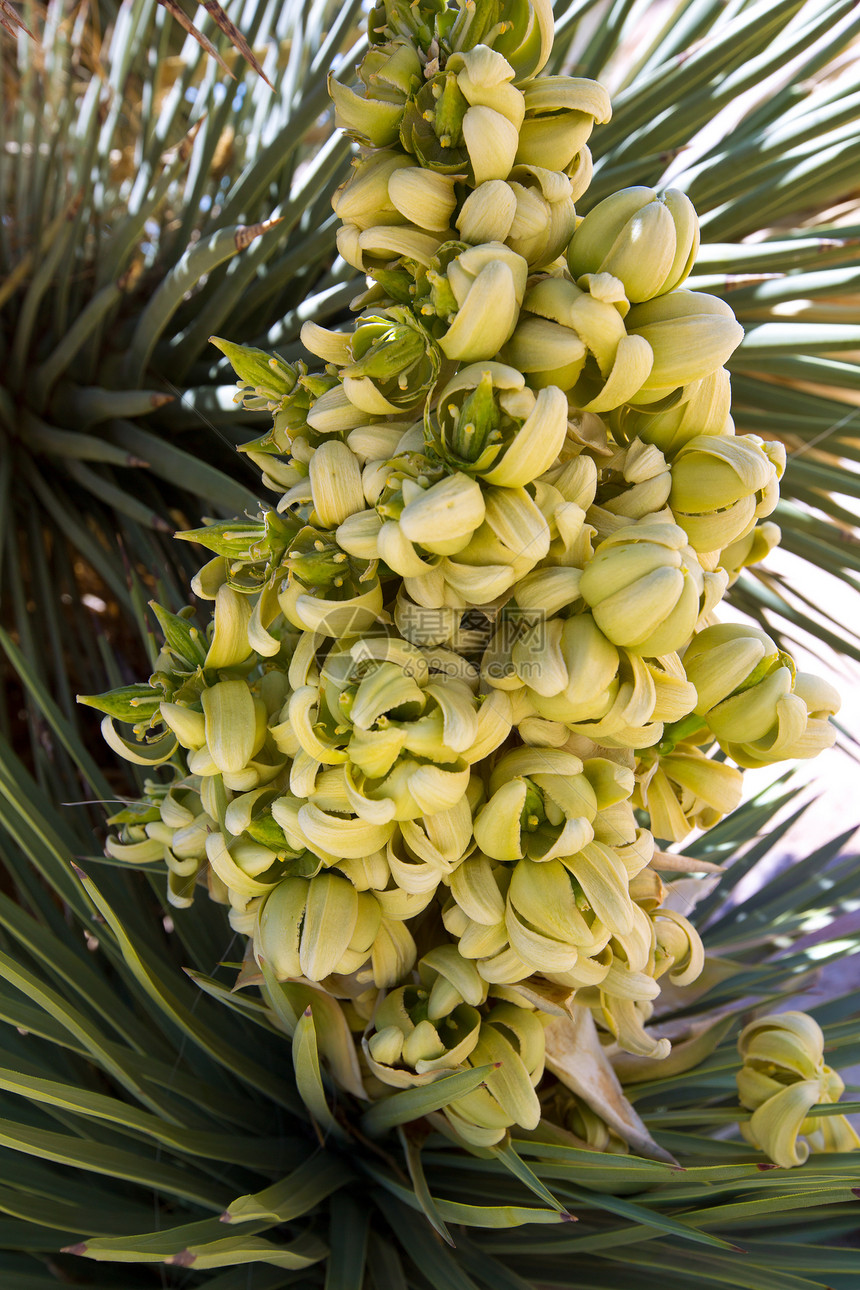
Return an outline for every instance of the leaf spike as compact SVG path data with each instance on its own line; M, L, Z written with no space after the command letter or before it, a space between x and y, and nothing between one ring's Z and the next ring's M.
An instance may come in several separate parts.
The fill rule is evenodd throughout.
M252 225L241 225L237 227L234 237L235 244L238 250L244 250L255 239L284 221L284 216L262 221Z

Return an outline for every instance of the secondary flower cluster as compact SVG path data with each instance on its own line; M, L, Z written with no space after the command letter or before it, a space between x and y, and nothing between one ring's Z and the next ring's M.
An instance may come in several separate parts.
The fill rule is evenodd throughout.
M726 303L683 287L699 246L696 214L683 193L628 188L576 216L591 173L587 137L610 114L606 91L593 82L540 74L552 44L551 11L539 0L488 21L483 7L380 6L370 15L371 48L359 69L361 92L330 84L340 122L362 147L352 175L336 197L341 255L369 276L357 321L340 332L306 323L301 337L318 370L223 341L248 406L272 411L272 431L245 447L278 502L259 516L183 534L214 553L192 588L215 607L208 630L159 608L166 643L149 682L97 698L109 743L132 761L166 769L147 784L146 801L119 814L107 849L117 859L166 862L171 901L187 906L199 884L228 906L265 993L281 982L315 991L337 1015L321 1041L343 1085L373 1097L471 1066L492 1066L485 1085L445 1108L450 1127L469 1142L491 1146L513 1124L536 1127L548 1015L583 1006L622 1048L645 1057L664 1057L669 1045L646 1028L663 974L682 987L702 970L703 947L688 921L668 906L654 839L675 840L714 823L740 800L740 770L826 748L839 698L825 682L800 673L763 631L713 619L728 584L779 540L771 522L786 454L779 444L733 433L725 362L743 334ZM113 720L133 724L135 740L121 738Z
M846 1086L838 1074L824 1063L824 1037L818 1024L805 1013L791 1011L761 1017L745 1027L737 1042L744 1063L736 1078L741 1103L754 1114L740 1125L744 1138L767 1153L775 1163L787 1169L805 1163L811 1151L849 1152L860 1147L860 1138L844 1115L811 1113L815 1107L827 1107L838 1102Z

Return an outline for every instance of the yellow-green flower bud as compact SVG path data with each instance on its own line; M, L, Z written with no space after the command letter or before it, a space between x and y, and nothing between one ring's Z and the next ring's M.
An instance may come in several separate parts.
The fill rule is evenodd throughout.
M713 625L698 633L684 653L683 662L688 678L697 689L698 700L695 710L697 714L706 717L730 696L747 692L775 670L784 669L793 674L793 664L789 657L781 653L769 636L757 627L729 623Z
M571 392L571 398L581 410L588 412L608 411L627 401L641 388L651 368L652 356L648 344L641 339L628 336L619 310L612 301L601 297L606 283L594 283L598 293L583 290L562 278L546 277L535 284L526 294L521 320L503 354L504 359L527 374L532 386L555 384Z
M525 289L528 266L523 258L500 243L488 243L473 247L451 242L442 247L437 262L439 267L430 269L427 274L428 291L418 302L419 313L426 318L436 316L448 325L437 341L446 357L457 362L471 362L482 359L494 359L514 331Z
M216 669L229 668L243 663L251 653L248 631L252 610L250 598L241 594L225 583L218 590L215 602L213 633L204 664L205 669Z
M571 875L563 861L556 859L540 863L522 859L514 868L506 900L505 924L511 947L531 972L559 974L571 971L576 965L581 953L586 956L603 948L612 934L598 924L594 930L579 903L588 904L571 879Z
M680 289L632 307L626 319L627 332L647 341L653 352L653 367L642 384L639 397L646 395L659 397L678 387L708 376L722 366L740 343L744 333L730 306L719 298L703 293Z
M390 200L405 219L418 228L447 233L457 201L455 191L456 176L444 175L418 167L397 169L391 176L388 187Z
M703 717L725 751L741 766L752 768L796 756L811 757L832 743L834 737L826 718L839 707L839 696L831 686L818 678L801 674L799 684L791 657L779 651L771 639L759 629L735 624L718 624L699 633L684 654L684 666L700 697L695 712Z
M477 1044L481 1025L481 1016L476 1007L486 999L487 989L472 964L462 959L457 963L443 951L454 948L441 946L422 959L419 965L420 985L409 984L389 992L376 1009L372 1031L363 1044L371 1070L383 1083L402 1088L429 1082L440 1072L461 1068Z
M600 511L637 520L647 519L663 510L671 491L672 477L662 452L653 445L635 438L627 448L605 463L602 482L595 505L589 517L601 534L606 529L613 531L615 526L600 515Z
M182 747L193 751L201 747L205 742L205 718L202 713L185 706L163 701L160 705L160 714L164 722L176 736Z
M554 24L551 0L528 0L524 5L512 0L503 0L500 9L500 20L492 36L492 46L502 54L514 69L518 83L528 80L540 72L549 57L552 48Z
M656 657L677 650L690 640L699 617L704 586L703 572L687 543L686 534L677 525L649 522L645 520L622 528L601 543L581 574L579 590L584 600L591 606L595 623L609 640L638 654Z
M525 858L541 862L572 855L593 839L592 822L597 812L596 798L576 756L558 749L519 748L505 753L495 765L489 784L490 798L475 818L475 838L482 851L491 858L508 861Z
M463 539L463 544L481 526L486 514L486 504L479 484L461 472L444 478L426 489L403 489L405 505L399 516L399 526L407 540L442 554L453 553L450 545Z
M693 744L681 743L669 753L660 753L656 761L643 767L638 776L636 806L649 812L651 831L655 837L676 842L682 841L693 828L708 829L740 804L742 792L742 775L736 768L708 757Z
M412 163L409 157L390 152L375 152L356 162L350 176L337 190L332 200L333 209L340 220L362 230L370 229L380 225L397 225L406 222L389 195L389 184L392 177L398 170L411 168Z
M462 240L467 244L476 245L489 242L505 242L512 226L517 207L517 201L511 186L503 180L488 180L479 185L465 198L456 221L456 226Z
M824 1036L818 1024L807 1014L791 1011L758 1018L743 1029L737 1043L744 1062L736 1077L741 1104L753 1112L749 1121L739 1125L744 1137L784 1169L805 1163L811 1151L851 1151L860 1147L860 1139L844 1116L812 1117L809 1113L813 1106L838 1102L844 1090L843 1080L824 1061Z
M781 443L761 441L757 436L702 436L688 440L678 453L672 465L672 486L669 503L678 523L684 528L694 549L703 552L722 549L751 531L757 519L770 514L778 503L778 482L785 468L785 448Z
M417 51L411 42L400 39L384 45L377 45L366 54L358 68L358 76L364 87L364 97L336 80L333 73L329 74L328 89L335 106L336 124L350 133L358 142L377 148L383 148L393 143L398 137L404 109L408 98L421 84L421 65Z
M744 568L763 561L781 541L781 531L778 525L768 520L755 526L745 537L737 539L722 550L720 554L720 567L724 569L729 576L729 586L733 583Z
M542 625L540 630L525 635L512 648L512 662L517 676L525 687L537 714L548 719L563 722L601 719L611 707L617 692L619 659L618 651L599 629L590 613L577 615L565 621L554 619Z
M326 636L336 637L355 636L371 629L378 620L383 608L383 594L378 578L362 583L349 576L340 587L334 585L322 595L305 587L296 577L291 577L288 583L278 594L278 604L286 620L300 631L316 631Z
M527 260L532 271L552 263L561 253L568 241L576 223L572 182L563 172L532 165L518 165L512 171L508 181L516 203L511 224L503 241Z
M632 303L647 301L679 286L691 272L699 244L698 220L691 202L682 192L669 188L661 198L651 188L635 187L616 192L599 203L585 216L573 235L566 255L571 273L576 280L585 274L610 273L622 282L628 299Z
M580 151L586 144L595 123L604 124L611 118L611 108L608 93L598 82L564 76L544 76L535 78L524 87L525 117L519 131L516 164L537 166L552 170L567 170L573 166Z
M528 1130L536 1128L540 1120L541 1108L535 1091L544 1071L545 1048L543 1024L534 1012L510 1002L494 1003L487 1019L482 1022L478 1040L467 1059L470 1066L490 1065L491 1069L482 1087L448 1105L445 1114L451 1125L464 1140L478 1146L490 1146L501 1140L510 1126L517 1125Z
M203 691L201 697L205 722L206 750L220 773L233 773L241 771L261 747L265 734L265 708L263 707L263 730L261 739L259 704L255 700L247 682L243 679L221 681Z
M382 915L373 893L359 893L347 879L334 873L321 873L309 880L296 877L285 878L273 888L260 909L254 939L256 958L268 965L278 980L301 976L317 982L345 967L344 958L358 955L360 964L368 955Z
M500 363L487 361L462 368L446 385L439 398L436 415L436 448L448 463L460 470L479 475L489 483L509 487L527 486L555 462L567 435L568 404L563 394L557 387L544 388L537 396L525 387L525 379L517 370Z
M734 424L730 415L731 394L729 373L724 367L682 388L682 400L667 410L655 412L629 407L619 409L613 416L612 421L622 438L629 440L637 437L644 442L655 445L670 459L692 439L698 436L730 436L734 434Z
M700 936L686 917L668 907L655 910L651 916L656 938L656 959L654 974L656 979L668 971L671 984L681 987L692 984L701 974L705 964L705 952Z
M366 505L361 484L361 473L357 459L345 443L337 440L328 440L315 450L309 466L309 476L316 522L326 529L334 529L350 515L364 510Z
M290 699L289 720L305 753L316 761L343 765L344 779L338 781L344 795L344 807L370 823L386 825L393 819L407 821L448 811L459 803L470 782L469 757L485 755L506 738L511 726L502 713L482 738L478 699L462 679L431 675L422 651L405 641L366 638L349 650L337 650L328 654L320 685L299 687ZM308 835L308 846L317 839Z

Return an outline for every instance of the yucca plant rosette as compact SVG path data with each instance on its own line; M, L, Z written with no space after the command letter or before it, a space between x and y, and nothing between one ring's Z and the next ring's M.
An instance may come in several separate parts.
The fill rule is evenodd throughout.
M856 887L856 860L838 857L843 837L773 883L766 883L749 912L731 898L735 883L758 862L768 864L765 841L748 849L749 839L772 823L779 797L756 801L710 828L699 841L687 846L687 859L664 860L663 879L676 878L680 868L724 861L741 850L741 863L733 866L709 896L705 884L683 879L674 885L681 902L701 898L692 912L687 902L680 905L711 951L705 974L675 994L665 971L658 981L660 992L647 1030L674 1043L670 1056L660 1060L610 1049L615 1072L623 1079L625 1097L619 1102L613 1096L590 1032L595 1015L605 1036L604 1005L612 992L578 985L582 1007L574 1035L556 1040L555 1064L563 1064L565 1038L573 1049L581 1082L577 1092L553 1078L536 1085L542 1114L537 1131L511 1126L511 1151L505 1139L489 1148L473 1144L464 1155L461 1134L455 1142L439 1135L448 1131L438 1118L431 1125L432 1097L444 1094L451 1106L455 1090L437 1072L450 1053L456 1056L453 1031L440 1024L438 1009L446 1003L461 1020L460 1039L468 1043L472 1008L483 1019L474 1052L501 1051L503 1063L514 1051L525 1073L504 1088L519 1112L528 1114L535 1070L534 1027L526 1020L513 1025L511 1006L524 1013L496 984L490 1002L490 985L474 964L486 971L487 954L463 963L453 980L448 930L442 955L421 945L421 967L409 976L409 990L424 991L433 1004L405 996L406 986L390 988L388 1010L380 1016L389 1032L376 1042L378 1065L390 1076L404 1071L403 1057L396 1056L397 1032L411 1060L428 1064L426 1083L398 1090L388 1083L386 1096L359 1097L349 1045L322 1044L326 1026L340 1026L320 989L291 978L281 983L279 1015L261 1010L251 989L231 993L238 964L215 968L226 956L238 957L237 943L227 950L223 911L204 899L183 911L194 875L213 863L195 856L194 827L200 836L210 833L201 794L188 784L173 785L172 802L158 817L139 818L174 771L140 766L140 800L125 803L131 817L117 821L115 846L145 844L137 853L137 863L151 873L155 892L162 893L167 859L175 903L165 929L139 875L124 873L131 855L105 857L91 855L93 835L68 810L61 815L54 804L67 799L69 789L52 778L49 799L2 748L5 870L11 875L20 903L3 909L4 1048L10 1053L3 1086L7 1112L2 1151L8 1152L9 1171L23 1185L5 1190L3 1202L12 1217L4 1226L3 1271L22 1285L54 1285L58 1276L95 1284L217 1284L219 1289L246 1284L449 1287L452 1285L533 1285L539 1268L542 1284L569 1285L574 1264L578 1281L586 1286L628 1285L632 1276L644 1285L689 1285L694 1276L725 1284L843 1287L857 1274L849 1234L856 1224L851 1190L856 1171L851 1158L827 1153L810 1159L801 1171L762 1170L763 1156L737 1140L732 1124L747 1122L734 1084L743 1056L736 1049L738 1012L745 1020L759 1001L771 1009L774 993L794 990L812 966L830 954L835 959L851 944L850 936L831 945L824 925ZM557 625L551 629L564 642L566 700L574 713L583 703L572 684L578 655L571 653L579 640L577 629L562 629L571 616L564 607L573 591L575 567L568 562L575 542L587 552L586 520L577 528L575 510L561 517L572 523L550 541L558 573L548 554L535 570L536 599L529 600L524 571L515 603L508 602L502 624L491 623L494 651L486 651L486 606L476 606L477 614L453 616L478 579L475 560L464 570L445 568L442 605L425 605L406 595L393 606L383 598L383 611L394 617L397 633L383 620L380 635L389 651L393 639L398 647L391 657L372 642L380 613L375 608L378 592L368 571L367 549L354 555L329 538L313 516L298 529L285 517L267 509L261 525L242 517L238 525L222 525L218 554L231 559L231 589L244 585L249 615L222 593L218 648L210 653L215 638L181 614L179 623L162 612L162 627L177 650L158 660L160 700L187 741L197 739L209 719L222 776L236 776L234 797L249 794L248 779L259 775L258 788L286 750L290 781L300 753L277 747L274 735L257 748L259 700L273 702L281 682L262 679L259 663L274 656L257 650L264 638L257 626L283 642L283 625L272 603L279 593L266 585L267 598L247 596L254 587L268 583L267 569L279 567L287 553L300 577L288 599L288 612L330 615L337 609L340 620L336 631L296 665L296 678L329 709L325 675L331 651L349 641L355 610L367 612L354 643L361 645L349 678L355 689L382 664L404 656L403 641L431 649L436 656L432 678L416 678L411 668L396 664L424 695L439 677L471 681L469 692L474 695L474 672L486 674L477 692L510 695L511 724L529 731L529 738L559 736L551 717L524 711L524 697L533 705L560 701L556 692L541 696L539 672L526 670L527 650L533 645L551 659L524 608L546 612L558 598ZM486 856L497 894L506 874L521 860L552 865L551 850L579 831L581 853L590 848L592 857L604 831L603 864L611 866L611 850L624 851L618 842L633 798L625 798L626 777L613 769L589 767L585 744L542 768L504 760L509 753L555 746L508 735L492 758L492 773L484 784L485 802L466 794L472 820L487 806L481 835L503 858ZM301 823L311 822L317 849L299 858L289 877L305 892L295 927L319 918L320 902L344 893L338 881L350 867L320 864L323 843L344 836L343 823L354 813L334 805L345 801L347 775L365 802L364 811L412 810L390 779L383 792L367 783L366 759L384 746L391 750L391 732L384 722L403 723L394 732L394 742L407 733L413 746L401 748L391 768L397 776L423 734L439 722L440 700L412 696L413 712L379 709L369 727L350 725L351 711L313 731L330 755L364 743L365 765L356 772L350 755L341 776L318 782L335 763L323 762L316 777L303 759L287 797L288 826L302 809L295 801L313 804L336 821L334 828L305 810ZM392 873L412 870L412 884L427 881L426 862L438 871L454 867L461 897L473 865L456 864L456 843L466 830L461 810L459 820L436 820L432 829L424 819L396 821L397 840L385 850ZM821 1062L843 1066L857 1060L849 996L814 1006L827 1043L823 1060L813 1041L805 1061L824 1097L797 1128L799 1153L803 1138L825 1119L836 1124L846 1104L827 1103L834 1087ZM251 371L253 396L259 401L249 410L256 418L267 417L268 404L281 403L284 381L294 386L300 375L309 376L294 404L274 408L277 431L300 426L314 396L318 398L341 383L330 374L291 372L264 354L265 383ZM425 463L409 458L386 478L387 494L375 496L367 540L377 541L381 522L398 521L382 540L401 550L399 519L416 489L425 492L447 474L429 451ZM307 490L310 477L327 525L341 524L340 484L353 473L340 449L321 455L317 468L289 475L293 463L280 461L284 446L270 444L259 453L281 485ZM471 472L452 413L443 425L430 418L429 441L447 444L459 463L455 467L481 488L531 486L501 480L483 484L484 476L521 423L525 423L535 404L508 400L490 431L499 430L479 470ZM682 924L669 917L653 879L653 863L629 880L630 901L649 917L658 907L664 911L658 918L662 952L674 957L671 974L692 976L695 971L694 941ZM614 502L636 487L639 505L666 488L665 470L640 452L600 468L601 501ZM246 722L236 722L248 760L240 767L216 738L233 702L239 717L248 710L239 690L229 687L205 702L202 694L218 682L239 680L246 664L250 677L256 732L251 740ZM250 831L224 848L250 870L266 856L248 843L270 849L282 843L266 813L246 798L229 818L237 826L247 813ZM675 746L659 749L661 768L676 773L701 759L718 766L703 737L702 713L690 712L686 726L671 731ZM116 783L106 784L35 677L30 680L44 718L73 752L95 795L106 799L116 792ZM481 1073L472 1067L453 1076L468 1114L446 1120L474 1132L476 1115L499 1120L499 1097L479 1082L467 1088ZM665 717L682 712L686 679L672 659L656 668L643 656L654 687L661 686ZM349 880L358 896L370 894L389 923L407 903L390 885L360 889L374 868L357 857ZM576 465L562 479L566 497L587 512L594 504L588 488L597 483L597 460L579 452ZM361 441L375 444L366 461L379 461L400 445L400 434L391 413L381 419L378 406L357 429L373 433ZM482 533L483 552L493 551L500 582L511 575L502 566L516 549L498 497L490 508L492 548ZM751 552L759 555L772 545L773 531L766 519L721 557L722 567L736 572ZM577 776L581 796L589 782L600 809L567 810L554 799L560 775ZM432 551L423 544L444 541L420 518L407 541L417 546L416 557L435 568L434 555L456 562L457 551ZM448 736L459 732L464 742L470 701L464 692L445 686ZM686 820L674 824L677 832L709 812L714 817L726 810L737 774L726 764L726 793L716 805L704 800L684 807ZM616 646L620 690L635 692L636 643ZM524 795L525 819L507 820L499 797L508 770L518 795ZM534 872L525 864L512 900L510 926L522 925L525 905L533 891L526 879ZM344 952L366 956L368 926L366 911L357 917ZM621 929L625 910L620 884L604 893L607 916ZM128 713L147 719L152 686L125 696ZM767 672L791 671L773 640L760 651ZM582 64L601 65L611 33L598 32ZM203 593L217 596L223 584L217 562L197 580ZM356 997L335 1000L357 1027L367 1000ZM557 954L562 941L555 926L534 929L549 943L540 951ZM98 878L86 880L87 901L69 873L73 860ZM647 1159L654 1142L685 1165L684 1173L668 1162ZM195 764L208 793L218 791L204 754ZM553 1001L548 976L530 1013L539 1014ZM247 617L249 642L254 641L243 662L236 661L242 623ZM618 930L610 948L620 962L632 934ZM654 832L667 838L655 822L658 776L647 787ZM475 905L477 933L495 927L488 910ZM654 573L653 538L634 537L633 551L642 546ZM425 1222L425 1216L457 1245L453 1253L446 1250ZM783 702L773 727L784 730L796 704ZM324 354L341 370L365 354ZM463 774L456 759L432 763L445 774ZM625 706L625 723L635 715L625 698L607 724L615 726ZM284 1042L284 1030L294 1032L294 1075ZM542 391L534 376L518 373L537 401ZM593 1109L595 1078L608 1093L599 1110ZM796 691L777 678L778 699L794 700ZM389 399L397 379L383 371L382 397ZM30 878L32 864L46 877L51 895ZM154 840L165 859L145 860L144 849ZM679 802L690 776L665 791ZM310 876L330 878L308 900ZM683 571L684 588L699 585L694 567ZM602 952L578 955L592 973ZM739 749L757 739L738 739L723 729L723 737ZM524 524L531 511L519 498L517 525ZM658 544L670 552L683 549L666 534ZM342 406L340 396L319 410L328 416ZM435 283L434 304L445 305L443 283ZM775 1116L776 1126L790 1143L791 1127ZM393 589L393 575L383 568L382 590ZM468 274L476 276L482 256L467 261ZM625 867L628 871L643 859L628 851ZM588 815L595 840L582 843ZM540 543L537 521L523 533ZM505 697L493 699L494 726ZM524 186L549 194L532 176ZM181 975L181 966L197 973L191 984ZM758 1139L769 1150L777 1149L777 1138ZM195 676L208 660L215 674ZM456 413L462 390L449 391ZM151 753L156 764L171 740ZM65 921L55 911L58 898L66 907ZM574 773L570 757L578 757L583 771ZM218 1214L227 1213L232 1226L219 1225ZM222 870L235 879L218 847ZM589 194L579 199L580 213L589 207ZM572 911L562 906L568 929L573 922ZM579 858L581 873L588 873L587 854ZM593 374L586 376L592 388L604 379ZM404 923L418 916L414 900ZM425 1027L437 1032L435 1052ZM636 1001L633 1015L642 1018L644 1005ZM413 824L408 849L399 845ZM409 402L397 404L408 422ZM564 41L557 42L554 59L562 56ZM493 819L507 825L499 838ZM765 730L768 756L776 749ZM397 36L409 36L413 17ZM520 440L520 450L528 451L529 434ZM541 411L556 397L542 395ZM822 869L829 873L825 889L819 880ZM565 1219L571 1212L579 1220L574 1228ZM507 896L503 903L505 931L508 925ZM635 1101L641 1125L629 1113ZM397 455L417 451L414 441ZM449 264L439 265L450 285ZM201 985L217 1002L200 997ZM294 912L299 901L281 899ZM317 802L303 795L310 784ZM610 29L615 40L624 20ZM591 915L585 911L586 926L593 933ZM583 438L593 423L584 417ZM132 745L143 754L147 749L131 738ZM782 835L781 825L771 839L776 844ZM714 398L706 388L698 401ZM246 910L233 909L234 923ZM795 1084L794 1071L782 1080ZM432 1128L433 1135L422 1141L422 1133ZM402 396L408 401L410 376ZM645 818L633 817L641 831ZM153 1212L153 1192L161 1203ZM683 592L677 617L683 618Z
M275 412L270 432L244 447L278 502L258 515L185 533L214 556L193 579L194 595L213 604L209 627L156 607L165 640L148 682L88 698L113 749L148 772L140 799L112 818L111 860L168 867L168 900L191 921L203 886L246 946L237 988L259 991L258 1016L290 1034L299 1091L313 1119L332 1135L400 1133L414 1187L425 1192L418 1142L428 1132L481 1159L496 1156L546 1201L546 1189L511 1146L511 1138L675 1165L622 1088L692 1071L722 1042L743 997L691 1035L660 1033L663 988L681 1011L722 975L677 901L691 884L670 879L715 865L659 849L714 826L740 802L741 768L812 756L831 744L838 696L824 680L798 672L790 656L762 629L718 621L715 612L739 568L769 551L785 451L777 443L734 432L723 370L742 333L726 303L685 286L699 244L695 212L683 194L624 189L577 218L590 167L585 140L610 109L600 85L540 75L551 45L551 15L535 5L524 44L511 46L508 22L484 27L470 10L449 10L404 34L401 12L373 13L363 101L337 95L338 111L364 150L334 204L345 228L340 250L369 280L353 327L337 332L306 323L301 339L323 369L218 339L251 399L266 371ZM631 433L630 424L689 405L686 433L663 439ZM376 79L405 65L409 45L424 73L382 103L374 97ZM855 1146L849 1126L819 1135L800 1125L815 1150ZM759 1112L749 1140L787 1157ZM569 1215L556 1203L510 1222L557 1222ZM833 1103L837 1084L821 1075L813 1103ZM441 1231L445 1217L427 1196L421 1206ZM111 1243L88 1243L79 1252L110 1257ZM334 1115L324 1078L340 1100Z

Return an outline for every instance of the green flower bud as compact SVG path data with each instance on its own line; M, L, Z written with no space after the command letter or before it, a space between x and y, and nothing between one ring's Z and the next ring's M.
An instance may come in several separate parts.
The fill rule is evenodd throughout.
M524 114L523 95L511 85L515 72L502 56L485 46L477 46L465 53L455 53L449 59L444 72L437 73L408 104L401 123L400 136L403 147L417 157L421 166L449 175L464 173L474 185L490 179L505 179L513 164L518 142L518 130Z
M672 488L668 501L678 522L686 530L691 545L699 552L718 550L749 534L758 518L771 514L779 499L778 482L785 468L785 450L783 444L762 441L756 436L702 436L691 439L681 448L672 465Z
M363 562L351 561L330 533L306 524L293 539L283 563L307 589L340 589L349 581L359 576L364 567ZM317 501L327 515L334 513L334 497L326 497L326 485L317 483ZM265 605L275 614L281 610L275 593L275 605ZM348 494L345 488L338 496L342 506ZM261 642L254 645L258 652L265 653L260 647ZM335 441L339 448L345 447L339 441ZM362 510L359 515L367 514Z
M516 164L542 167L551 170L569 170L589 138L595 123L607 123L611 115L609 96L603 87L594 81L563 76L544 76L533 79L524 87L525 117L519 131Z
M632 307L626 319L627 332L647 341L654 355L653 367L640 388L643 393L659 395L710 375L723 365L742 340L744 333L730 306L719 298L703 293L680 289Z
M398 139L400 125L407 100L421 84L421 64L417 51L409 41L401 39L373 47L362 60L358 68L358 75L364 90L363 96L336 80L333 73L329 74L328 89L335 106L336 124L347 131L360 143L382 149Z
M661 198L650 188L639 187L621 190L599 202L579 224L569 245L567 258L572 276L577 280L584 274L609 273L621 281L628 299L633 303L646 301L678 287L691 272L698 248L699 238L698 224L692 202L681 192L670 188Z
M582 573L579 589L584 600L591 606L595 623L609 640L638 654L656 657L679 649L690 640L699 617L704 586L703 571L688 546L685 532L676 525L645 521L622 528L602 542Z
M512 0L503 0L501 11L500 34L495 34L492 39L492 47L500 52L515 70L517 82L527 81L539 73L547 61L552 48L554 23L551 0L528 0L524 5Z
M441 360L439 350L409 310L396 307L382 314L366 316L358 321L350 341L352 360L341 368L345 392L352 403L362 410L373 415L390 415L417 407L429 396L437 379Z
M824 1061L824 1037L818 1024L806 1014L791 1011L759 1018L742 1029L737 1045L744 1062L736 1077L741 1104L753 1112L750 1120L739 1125L744 1137L784 1169L805 1163L811 1151L851 1151L860 1147L860 1139L844 1116L811 1117L809 1113L813 1106L838 1102L844 1090L843 1080Z
M479 475L489 483L509 487L528 485L554 463L566 438L568 409L567 402L561 391L553 387L541 390L537 396L525 388L525 379L516 369L490 361L464 367L448 383L439 397L436 416L437 429L431 424L438 451L447 462L458 469Z

